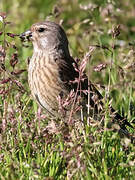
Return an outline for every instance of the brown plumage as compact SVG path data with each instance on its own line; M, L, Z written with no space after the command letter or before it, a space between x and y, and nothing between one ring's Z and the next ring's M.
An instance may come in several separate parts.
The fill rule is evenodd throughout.
M32 58L31 58L28 70L28 79L32 95L37 101L40 106L44 108L53 115L58 115L59 106L57 98L59 96L62 98L66 98L69 94L73 88L75 92L78 86L78 95L81 91L83 102L83 109L86 109L86 105L88 100L88 93L84 92L84 91L88 90L88 79L84 73L83 78L79 83L79 87L77 82L75 83L74 81L79 78L79 73L75 68L77 68L77 64L74 60L70 55L68 47L68 40L66 35L63 29L57 24L53 22L46 21L38 23L32 25L29 31L21 34L20 37L22 40L27 39L32 41L34 49ZM94 108L94 112L96 113L100 112L103 107L102 96L94 86L91 82L89 82L90 94L90 106ZM131 126L125 118L121 117L118 113L114 113L114 109L110 106L110 111L114 115L113 119L118 123L123 131L127 133L125 125ZM93 99L93 95L96 95L98 99L100 104L100 109Z

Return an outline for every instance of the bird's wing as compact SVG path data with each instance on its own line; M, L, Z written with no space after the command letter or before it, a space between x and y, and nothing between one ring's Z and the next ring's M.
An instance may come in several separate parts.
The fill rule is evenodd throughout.
M65 61L65 59L61 59L57 62L59 67L59 72L61 80L62 80L69 89L69 90L73 89L76 91L79 82L80 85L79 86L79 91L81 91L82 96L87 100L86 103L88 102L88 97L90 97L90 106L96 110L94 112L98 113L104 109L103 97L101 94L92 82L89 81L85 73L83 75L82 79L79 80L74 83L75 79L78 79L79 77L79 71L76 70L73 64L75 64L77 68L77 63L71 58L69 59ZM121 128L126 135L128 131L127 130L126 126L133 127L128 121L128 120L115 111L113 107L109 107L110 111L110 115L111 113L113 116L113 121L114 123L118 123ZM95 103L95 101L99 102L97 103ZM94 100L94 96L95 98L96 100ZM72 82L73 80L73 84Z

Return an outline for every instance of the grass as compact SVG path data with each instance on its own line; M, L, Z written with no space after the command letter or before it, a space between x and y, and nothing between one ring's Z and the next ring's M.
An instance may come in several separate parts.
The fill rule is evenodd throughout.
M36 103L30 98L30 92L27 81L27 63L26 58L30 57L32 53L32 45L28 48L23 47L18 37L13 38L3 34L0 37L0 45L4 46L4 40L8 41L9 46L5 45L6 58L0 59L1 64L0 73L0 179L4 180L7 179L70 179L134 179L135 171L135 146L126 138L121 138L117 132L101 127L100 123L91 118L90 125L84 117L84 131L78 130L75 126L71 126L68 134L65 126L61 124L62 133L49 133L47 126L50 121L44 111L40 116L37 112L38 108ZM63 21L63 26L67 33L70 44L70 51L73 56L82 59L89 50L89 46L96 45L100 47L95 49L89 62L86 69L92 82L105 86L100 89L105 96L109 95L113 98L112 105L131 122L135 119L135 96L134 89L135 85L134 72L134 63L135 45L134 41L135 35L134 8L135 3L132 1L103 1L99 0L87 1L68 1L64 0L56 1L40 1L36 2L33 0L29 1L15 0L0 1L1 12L6 12L7 16L5 20L12 22L3 29L3 23L0 21L0 32L6 31L14 34L18 34L25 31L34 23L47 18L58 22ZM105 124L110 120L107 113L108 105L106 101ZM100 69L98 65L106 64L105 69ZM134 130L129 129L130 133L134 134ZM16 53L17 57L12 57ZM117 27L120 23L120 29Z

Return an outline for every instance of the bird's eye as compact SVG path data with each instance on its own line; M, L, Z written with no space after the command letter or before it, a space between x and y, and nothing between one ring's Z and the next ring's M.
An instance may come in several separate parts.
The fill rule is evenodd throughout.
M44 32L45 30L45 28L40 28L39 27L38 32Z

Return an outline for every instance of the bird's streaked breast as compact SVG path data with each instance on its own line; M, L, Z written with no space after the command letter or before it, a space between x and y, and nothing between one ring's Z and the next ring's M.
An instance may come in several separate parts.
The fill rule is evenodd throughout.
M53 111L53 109L57 109L58 104L56 99L61 92L61 83L60 81L58 67L55 61L50 61L50 59L49 55L46 55L41 52L37 53L38 52L34 53L30 61L29 67L28 70L28 79L30 87L32 94L36 99L36 101L38 97L39 104L43 107L49 111Z

